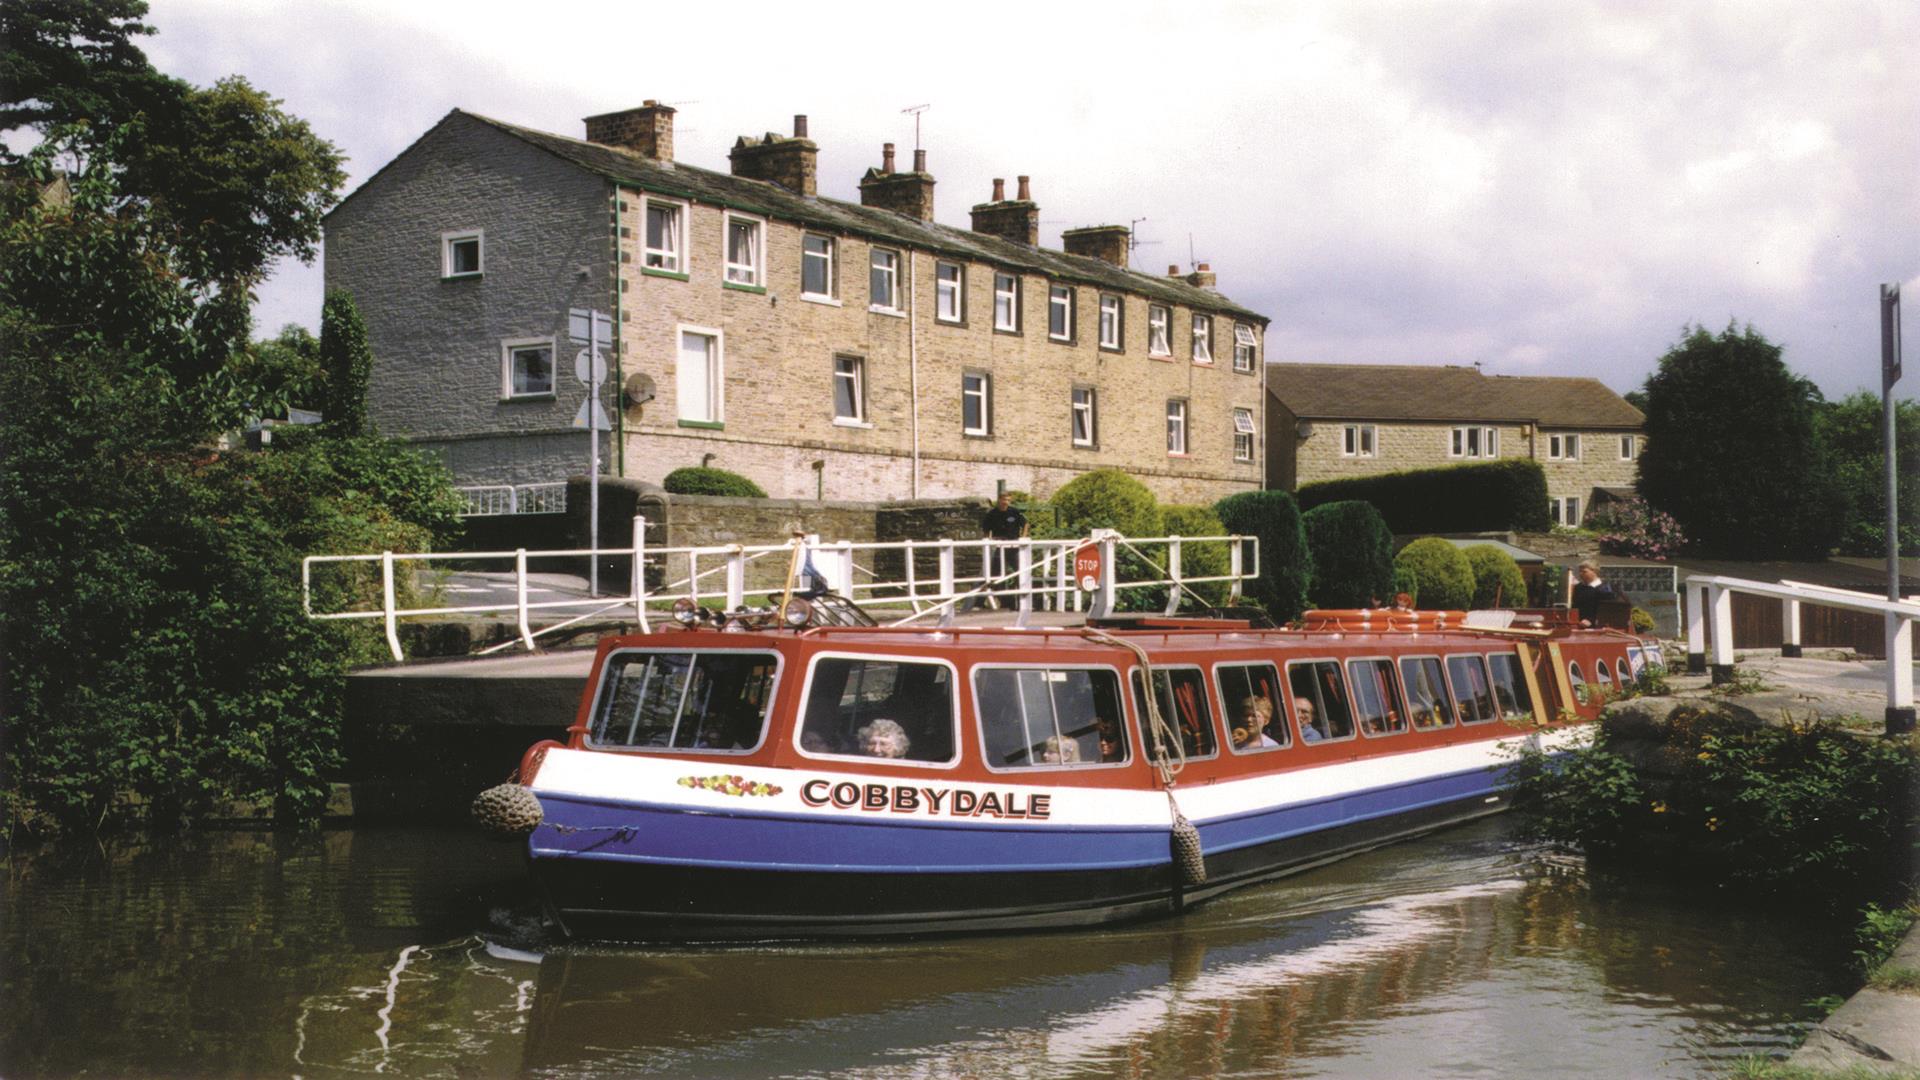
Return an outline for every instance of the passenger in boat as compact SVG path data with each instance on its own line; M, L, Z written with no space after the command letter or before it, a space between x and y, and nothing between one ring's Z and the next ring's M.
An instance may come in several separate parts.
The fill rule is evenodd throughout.
M1585 560L1579 564L1576 572L1579 579L1572 592L1572 603L1583 626L1592 626L1597 618L1600 604L1608 600L1623 600L1627 598L1602 579L1598 565L1594 560Z
M910 739L900 724L890 719L881 718L872 721L856 730L856 741L861 753L867 756L886 758L906 758L909 752Z
M1294 713L1302 741L1306 743L1316 743L1324 737L1324 733L1315 726L1316 709L1312 701L1304 698L1296 698L1294 704Z
M1256 696L1248 696L1241 703L1239 724L1232 729L1235 751L1276 748L1281 745L1266 733L1265 726L1272 707L1264 699Z
M1037 761L1041 764L1064 764L1080 762L1080 752L1077 740L1064 736L1054 735L1043 741Z
M1124 759L1125 751L1117 727L1112 721L1100 717L1096 722L1099 742L1100 760L1104 763L1118 762Z

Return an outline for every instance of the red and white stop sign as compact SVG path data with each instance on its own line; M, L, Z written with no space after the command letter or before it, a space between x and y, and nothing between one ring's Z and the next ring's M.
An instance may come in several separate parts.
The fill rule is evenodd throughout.
M1082 546L1075 552L1073 568L1074 575L1081 588L1086 591L1094 591L1099 587L1102 571L1102 559L1100 546L1090 543Z

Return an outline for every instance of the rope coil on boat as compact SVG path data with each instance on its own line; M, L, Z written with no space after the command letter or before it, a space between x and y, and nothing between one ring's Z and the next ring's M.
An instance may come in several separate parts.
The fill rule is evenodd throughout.
M1158 772L1169 803L1170 823L1170 853L1184 886L1190 887L1205 883L1207 877L1202 842L1198 831L1182 813L1174 793L1177 777L1186 764L1185 749L1162 715L1153 687L1151 662L1142 646L1094 629L1083 629L1082 634L1088 641L1127 649L1133 654L1140 668L1145 694L1147 726L1153 742L1153 764Z

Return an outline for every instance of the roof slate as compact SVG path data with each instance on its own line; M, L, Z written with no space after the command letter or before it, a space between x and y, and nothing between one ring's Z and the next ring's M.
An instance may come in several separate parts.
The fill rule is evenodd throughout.
M1268 392L1296 416L1314 419L1510 422L1533 422L1552 427L1639 428L1645 423L1642 413L1595 378L1487 375L1472 367L1451 366L1275 363L1268 365Z
M1206 311L1230 315L1265 325L1271 320L1216 293L1170 277L1158 277L1118 267L1098 259L1014 243L995 237L821 196L804 196L773 184L675 162L654 160L626 150L526 128L456 109L448 116L462 116L499 130L610 180L648 190L943 254L947 254L1090 285L1126 291Z

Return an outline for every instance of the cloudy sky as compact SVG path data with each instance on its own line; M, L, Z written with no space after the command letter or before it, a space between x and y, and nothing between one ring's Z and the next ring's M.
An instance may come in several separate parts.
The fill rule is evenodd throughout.
M1636 388L1686 324L1752 323L1831 396L1879 386L1878 283L1904 281L1908 307L1920 310L1920 6L1906 0L1818 3L1226 3L948 4L332 2L268 3L154 0L146 49L158 68L202 85L236 72L279 98L349 156L350 191L454 107L577 137L582 117L658 99L678 106L677 158L722 171L737 134L789 131L794 113L808 114L820 152L821 194L857 201L856 178L892 140L905 160L916 135L907 107L926 104L921 127L942 222L962 227L995 178L1029 174L1049 247L1066 227L1139 221L1136 270L1211 262L1223 294L1270 316L1269 358L1281 361L1481 364L1490 373L1595 375L1620 392ZM264 290L257 315L264 333L290 321L318 325L319 269L287 265ZM1900 389L1920 398L1920 361Z

